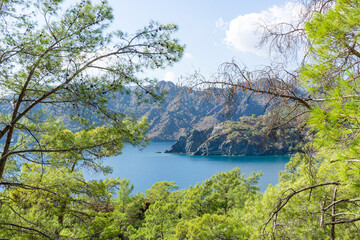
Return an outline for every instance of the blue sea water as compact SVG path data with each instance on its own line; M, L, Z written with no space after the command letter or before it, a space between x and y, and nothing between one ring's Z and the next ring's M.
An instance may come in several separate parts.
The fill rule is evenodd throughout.
M262 171L263 175L260 179L259 183L261 191L265 191L269 184L275 185L278 181L278 174L280 170L284 170L286 164L290 158L286 156L246 157L229 157L207 156L195 156L165 153L162 152L169 148L174 142L152 142L142 150L130 145L125 145L122 154L105 159L104 164L111 166L113 169L113 173L106 176L107 177L117 177L129 179L134 186L134 193L139 192L144 192L156 182L161 181L175 181L180 189L187 188L191 185L202 182L218 172L228 171L234 168L239 167L246 178L252 172L257 172ZM90 175L86 174L88 178L97 179L106 177L94 174Z

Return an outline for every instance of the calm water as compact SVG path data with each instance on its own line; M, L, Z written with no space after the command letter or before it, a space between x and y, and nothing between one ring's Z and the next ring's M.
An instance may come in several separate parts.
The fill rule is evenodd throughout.
M127 145L124 148L122 154L114 157L110 157L103 162L113 168L113 173L105 177L117 177L129 179L134 185L134 193L139 192L143 192L156 182L161 181L174 181L179 185L179 189L186 188L199 182L200 183L221 171L228 171L238 166L247 178L251 172L257 172L261 170L264 173L259 182L262 192L266 189L269 184L276 184L278 181L278 171L284 169L285 165L289 160L289 157L282 156L268 157L225 157L195 156L161 153L155 152L162 152L171 146L174 142L151 142L146 148L141 151L137 148ZM97 175L86 176L92 178L103 178L103 176Z

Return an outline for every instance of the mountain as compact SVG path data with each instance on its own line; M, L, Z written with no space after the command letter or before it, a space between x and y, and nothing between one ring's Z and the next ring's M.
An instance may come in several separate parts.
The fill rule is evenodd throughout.
M269 131L266 125L266 115L256 117L241 117L238 122L227 121L216 125L216 126L203 130L193 130L185 136L180 137L178 141L169 149L164 152L170 153L179 153L195 155L208 155L231 156L254 156L277 155L288 155L296 153L297 151L296 147L300 139L300 137L295 128L288 128Z
M248 100L248 95L244 93L240 93L237 100L238 105L231 113L220 101L214 98L207 98L203 92L195 91L185 87L179 87L171 82L160 81L157 86L159 92L164 90L167 92L161 104L156 102L149 102L139 101L134 91L128 95L123 95L119 94L115 99L110 102L113 108L126 114L133 115L139 117L144 116L148 118L149 124L148 138L154 141L176 141L180 136L184 136L193 129L200 131L214 126L217 124L227 120L237 121L241 116L250 116L254 114L256 116L264 114L264 108L259 101L252 99Z

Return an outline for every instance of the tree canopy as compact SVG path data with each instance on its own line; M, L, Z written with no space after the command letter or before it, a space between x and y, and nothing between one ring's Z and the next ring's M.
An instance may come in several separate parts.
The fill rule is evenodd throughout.
M256 212L249 218L254 220L258 216L258 226L262 225L259 237L300 239L304 237L318 239L331 238L355 239L359 237L358 226L359 216L358 202L359 162L358 156L359 102L359 24L359 2L354 0L325 1L318 0L300 1L304 7L297 24L280 23L274 26L264 26L263 44L270 42L272 48L275 52L273 65L259 70L252 71L234 61L221 65L218 72L208 79L196 73L194 77L196 85L222 86L223 92L231 102L238 91L250 92L252 96L264 95L267 101L265 106L269 106L273 119L269 127L280 128L287 124L296 124L309 133L302 151L292 158L285 171L281 173L280 183L273 187L269 187L263 196L261 207L270 212L270 218L265 223L260 220L267 217ZM299 64L295 64L294 57L299 51L299 46L305 53Z
M151 97L158 98L154 89L154 79L139 79L139 74L147 69L162 68L179 60L183 53L183 47L171 35L178 27L172 24L164 25L152 22L132 35L119 30L111 32L108 27L113 19L111 8L106 0L96 5L88 0L79 1L67 9L62 8L63 1L52 0L30 1L9 1L1 1L0 15L2 20L0 26L1 31L0 56L0 80L1 90L0 137L2 145L0 163L0 180L4 180L6 173L10 173L11 167L26 161L35 161L42 164L46 164L57 159L59 163L71 166L82 160L84 165L95 167L94 159L109 155L118 154L121 150L123 141L133 144L144 143L146 127L146 121L137 122L134 118L111 110L107 103L114 93L127 93L132 86L139 86ZM64 119L63 115L70 116Z
M0 222L1 236L24 239L27 235L30 239L42 237L51 239L84 236L97 237L99 227L96 222L93 228L82 228L91 219L102 218L93 213L114 210L110 197L126 183L115 179L100 181L88 181L83 178L81 168L106 173L112 170L102 164L102 157L120 154L125 142L135 145L146 144L147 120L143 119L139 120L112 109L108 102L116 94L127 94L135 87L142 89L138 97L145 93L147 98L161 99L162 94L156 94L155 79L138 77L146 71L171 65L181 59L184 47L172 34L177 30L177 25L152 22L132 34L108 28L114 18L111 7L106 0L96 3L90 0L71 2L69 7L64 8L64 1L54 0L25 1L11 0L2 0L0 4L0 126L0 184L2 189L0 202L1 216ZM74 223L72 231L68 231L67 226ZM73 222L75 218L79 220L79 225Z
M215 175L202 183L178 191L176 182L157 182L144 193L132 194L133 188L128 179L85 180L79 168L86 167L105 172L109 171L100 161L101 157L120 153L123 142L138 144L145 142L146 121L137 121L120 113L112 112L107 103L112 94L119 91L125 94L134 84L156 99L151 79L139 79L136 73L179 61L184 48L171 35L177 26L153 23L133 35L107 31L112 18L110 6L105 1L94 6L90 1L82 1L66 10L62 10L60 1L43 0L35 1L1 1L0 10L1 23L0 64L1 99L0 130L2 149L0 161L0 184L4 187L0 193L0 236L11 239L249 239L358 239L360 235L359 182L359 131L360 127L359 110L359 57L360 2L356 0L305 0L307 9L298 25L288 28L269 28L265 40L273 40L274 46L281 43L280 39L292 40L299 36L298 43L306 43L306 56L295 71L288 71L284 68L269 68L253 72L241 68L235 63L226 64L210 83L223 86L226 93L235 93L239 89L269 96L268 101L274 101L278 111L272 114L306 125L310 133L303 151L293 156L280 176L279 183L260 193L257 183L261 173L251 175L247 178L237 169ZM281 54L289 50L286 46L278 46ZM70 118L60 118L65 111ZM41 21L35 21L39 15L43 17ZM296 35L285 35L300 32Z

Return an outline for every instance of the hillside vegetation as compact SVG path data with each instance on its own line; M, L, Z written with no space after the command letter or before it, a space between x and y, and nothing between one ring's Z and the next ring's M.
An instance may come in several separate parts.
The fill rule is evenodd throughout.
M296 153L297 149L297 145L301 142L299 132L297 132L295 128L289 127L275 130L270 128L266 125L267 117L263 115L258 117L240 117L239 121L235 122L230 121L226 121L215 126L204 130L193 130L184 137L182 137L169 149L164 152L170 153L182 153L196 155L209 155L232 156L254 156L277 155L288 155Z

